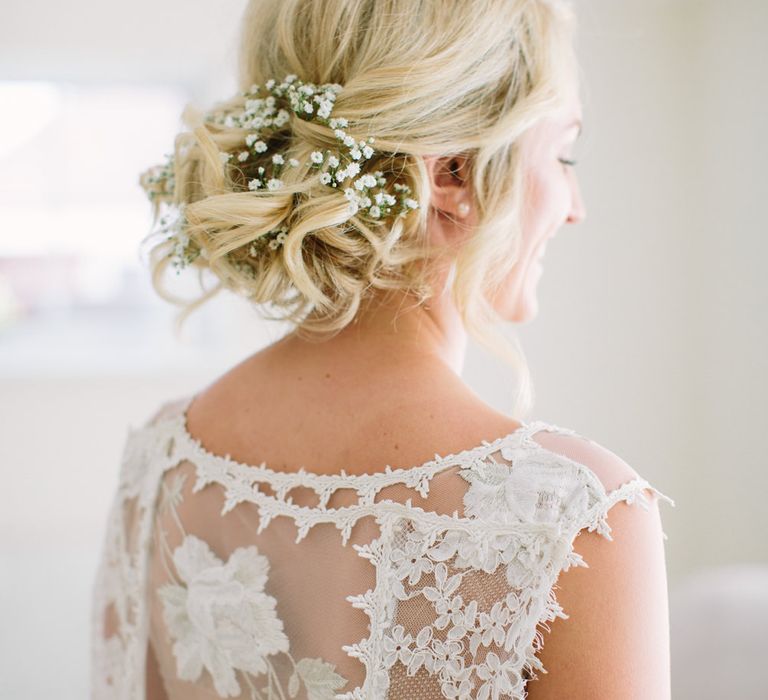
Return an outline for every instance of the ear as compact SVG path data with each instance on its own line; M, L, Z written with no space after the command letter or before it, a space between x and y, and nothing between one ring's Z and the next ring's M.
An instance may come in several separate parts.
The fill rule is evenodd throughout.
M472 207L472 196L469 178L470 174L470 163L468 157L459 154L446 156L425 156L424 161L429 174L432 193L431 202L433 207L441 213L453 219L466 219Z

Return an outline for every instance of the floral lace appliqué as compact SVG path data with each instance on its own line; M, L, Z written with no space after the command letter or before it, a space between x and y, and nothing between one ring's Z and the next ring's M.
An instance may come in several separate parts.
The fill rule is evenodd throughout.
M180 581L161 586L156 590L163 607L163 620L173 643L172 649L179 679L196 682L205 670L210 674L216 693L223 698L240 696L242 689L237 677L238 672L255 700L295 697L303 685L308 700L333 700L337 690L346 684L346 680L335 672L335 667L321 659L304 658L296 661L289 652L289 641L276 609L277 600L265 592L269 573L269 561L254 545L236 548L225 563L217 557L206 542L192 534L184 534L182 543L173 550L172 559ZM177 475L163 490L159 508L161 514L170 508L176 516L176 507L182 500L183 475ZM286 656L292 667L286 690L282 690L280 678L271 658L279 654ZM260 680L267 684L258 688Z

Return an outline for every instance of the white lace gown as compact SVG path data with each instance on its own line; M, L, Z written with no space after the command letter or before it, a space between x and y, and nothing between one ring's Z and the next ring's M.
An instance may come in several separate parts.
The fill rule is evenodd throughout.
M536 654L542 644L541 626L567 613L557 604L554 586L560 572L585 563L573 549L574 539L583 528L610 537L607 511L620 500L648 507L647 491L673 502L639 477L608 493L588 467L546 449L532 437L539 431L576 433L541 421L525 423L515 432L454 455L439 456L420 466L355 476L272 471L267 465L246 465L206 451L186 430L186 410L193 397L165 404L154 420L129 432L93 591L92 626L92 700L212 700L218 698L336 700L524 699L526 682L544 670Z

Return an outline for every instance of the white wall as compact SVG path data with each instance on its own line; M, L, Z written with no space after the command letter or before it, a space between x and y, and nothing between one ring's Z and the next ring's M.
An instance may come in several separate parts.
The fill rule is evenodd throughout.
M768 198L766 128L768 111L764 74L767 58L768 4L759 0L581 1L580 49L586 78L584 143L578 156L588 214L585 224L562 232L549 248L540 289L540 318L518 330L534 373L538 398L533 417L573 428L613 449L677 503L675 510L662 505L672 586L707 566L768 561L767 473L761 438L768 418L764 398L768 393L766 318L768 287L763 268L768 257L764 205ZM214 354L180 371L100 367L99 373L29 372L0 377L0 465L6 497L0 514L3 576L0 583L4 632L0 638L0 697L77 697L86 695L88 588L126 426L143 420L161 400L193 391L224 369L227 363L273 338L275 331L256 326L241 336L236 326L253 320L235 305L229 326L232 339L228 354ZM126 5L121 18L99 5L83 0L60 7L42 3L17 3L0 32L0 69L6 77L149 80L156 67L158 79L185 82L196 95L216 95L233 55L216 37L230 37L242 3L166 2L161 13L146 1ZM474 347L468 358L466 378L490 403L506 408L504 368ZM69 31L50 33L33 21L40 12L64 22ZM137 35L143 36L140 54L131 48ZM0 374L4 348L0 337Z

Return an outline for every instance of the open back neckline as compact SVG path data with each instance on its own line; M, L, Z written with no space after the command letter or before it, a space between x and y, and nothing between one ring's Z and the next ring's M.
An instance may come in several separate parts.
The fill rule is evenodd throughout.
M553 427L543 421L520 421L520 426L514 430L491 440L483 439L480 443L458 452L442 455L436 452L434 458L414 466L404 467L392 467L388 464L383 470L349 473L343 469L335 473L323 474L312 471L303 466L297 469L285 470L274 470L264 460L259 464L252 464L235 460L229 454L223 455L212 452L203 445L201 440L190 433L188 426L187 413L197 394L192 394L184 398L178 416L178 430L182 438L194 446L198 453L206 459L216 463L231 465L241 468L254 470L271 481L277 480L282 482L293 477L301 480L305 485L308 481L328 484L339 481L366 482L375 481L384 477L399 477L421 473L433 474L455 466L465 466L477 459L485 457L512 443L522 443L534 433L542 429L549 429ZM540 446L537 442L533 441L534 446Z

